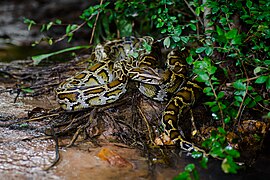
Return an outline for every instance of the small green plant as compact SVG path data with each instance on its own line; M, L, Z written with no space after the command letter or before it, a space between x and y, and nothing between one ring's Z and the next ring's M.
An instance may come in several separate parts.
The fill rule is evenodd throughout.
M190 180L194 179L195 180L199 180L199 175L194 164L188 164L185 168L183 172L180 173L180 174L173 178L173 180Z
M209 155L216 158L223 159L222 162L221 166L222 170L226 173L237 173L237 171L239 168L239 167L234 160L240 157L240 153L236 150L232 148L232 147L228 145L226 138L227 133L223 128L219 127L217 130L213 130L211 133L211 134L210 138L206 139L202 144L203 147L208 148L210 147Z

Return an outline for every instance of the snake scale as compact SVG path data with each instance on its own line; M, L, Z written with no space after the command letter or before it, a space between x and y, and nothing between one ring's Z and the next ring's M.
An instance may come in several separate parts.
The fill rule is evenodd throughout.
M153 45L154 41L153 37L146 36L141 38L127 37L111 41L101 45L97 45L91 56L96 63L85 70L78 73L62 82L56 90L57 98L60 105L64 110L71 111L76 111L97 106L113 103L122 97L127 91L127 83L130 81L137 81L139 91L145 96L157 101L168 101L162 116L162 124L164 128L164 136L169 137L170 141L163 144L178 144L183 149L189 151L200 150L191 143L184 140L178 129L178 121L183 112L191 107L199 96L201 87L187 78L187 65L185 60L188 55L188 51L173 50L168 53L165 64L165 68L160 68L162 65L162 61L160 61L160 51ZM150 52L146 50L146 46L152 47Z

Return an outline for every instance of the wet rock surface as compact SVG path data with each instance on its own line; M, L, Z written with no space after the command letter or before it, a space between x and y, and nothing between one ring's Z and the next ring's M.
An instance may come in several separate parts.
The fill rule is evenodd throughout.
M49 178L54 179L59 179L59 177L55 175L51 172L44 171L43 169L50 165L50 161L54 158L53 140L26 140L29 138L39 135L37 132L25 131L17 130L13 130L6 128L0 128L0 163L0 169L1 179L13 179L17 178L24 179L38 179L42 177L41 179L45 179Z

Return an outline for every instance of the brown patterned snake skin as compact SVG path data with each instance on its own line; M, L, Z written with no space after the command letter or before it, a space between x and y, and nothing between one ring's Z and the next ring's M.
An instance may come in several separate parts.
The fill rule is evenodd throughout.
M162 140L163 144L168 145L173 144L180 145L181 149L189 151L200 151L204 153L204 150L200 149L184 139L178 128L178 121L184 111L191 110L191 107L200 96L202 89L199 85L193 82L187 78L187 70L186 57L189 55L187 50L182 51L174 50L168 53L165 65L165 70L159 68L160 64L160 54L153 48L154 38L147 36L140 38L130 37L109 41L102 45L97 45L91 56L96 63L87 69L78 73L62 82L56 90L57 98L60 105L64 110L71 111L76 111L97 106L113 103L122 97L127 91L127 83L130 81L138 81L138 90L144 95L156 101L168 101L168 102L162 114L162 125L164 129ZM145 45L152 46L152 50L147 52ZM165 138L170 140L165 142Z

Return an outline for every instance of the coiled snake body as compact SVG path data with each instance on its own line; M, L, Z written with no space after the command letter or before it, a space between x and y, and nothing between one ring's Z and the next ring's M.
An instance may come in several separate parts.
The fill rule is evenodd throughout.
M187 51L181 51L173 50L167 56L165 71L160 68L160 55L153 45L154 39L147 36L142 38L135 38L133 37L110 41L102 45L97 45L91 57L97 62L88 69L78 73L74 76L69 78L59 85L56 90L58 101L61 107L68 111L74 111L115 102L127 91L127 83L131 80L139 82L138 87L139 91L146 96L157 101L169 101L162 115L162 124L164 128L164 132L165 136L169 137L171 141L166 144L179 144L182 149L190 151L199 149L192 144L186 141L182 137L178 129L178 120L185 109L193 105L200 93L201 89L196 83L190 82L186 76L187 71L186 58L188 54ZM153 46L151 51L146 50L145 46Z

